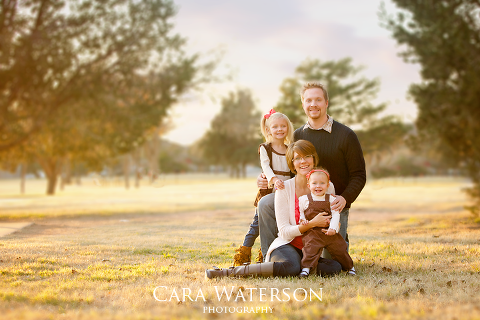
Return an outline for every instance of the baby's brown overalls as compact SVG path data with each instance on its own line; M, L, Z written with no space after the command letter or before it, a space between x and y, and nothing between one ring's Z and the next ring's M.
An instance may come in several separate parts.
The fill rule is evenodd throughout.
M329 229L325 228L315 227L308 230L302 235L303 246L303 257L301 263L301 268L307 268L316 269L320 257L324 248L326 248L334 260L338 262L342 265L342 269L346 271L350 270L353 266L353 262L347 251L347 245L342 236L338 233L332 236L327 235L322 232L322 229ZM325 194L325 201L314 201L311 194L307 194L309 202L308 208L304 210L306 220L311 220L317 215L322 212L328 212L331 216L330 201L330 194Z

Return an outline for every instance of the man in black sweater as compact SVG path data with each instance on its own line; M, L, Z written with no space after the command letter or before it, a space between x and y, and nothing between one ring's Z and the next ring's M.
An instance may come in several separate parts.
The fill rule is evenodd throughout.
M315 82L304 83L301 93L302 106L308 118L307 123L295 131L294 136L295 141L302 139L310 141L315 146L319 159L319 166L323 167L329 171L331 180L335 187L336 199L332 204L333 209L340 211L340 228L339 232L348 243L348 236L347 232L349 209L364 187L366 182L365 162L359 141L353 130L335 120L327 114L328 104L328 92L322 84ZM261 199L258 206L261 246L261 250L265 254L278 233L276 226L274 208L274 198L272 194ZM261 174L257 180L258 188L266 188L267 184L266 180Z

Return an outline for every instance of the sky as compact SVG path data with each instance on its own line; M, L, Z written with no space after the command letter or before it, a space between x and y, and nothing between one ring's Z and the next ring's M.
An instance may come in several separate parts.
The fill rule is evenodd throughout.
M221 76L231 75L231 79L207 86L201 91L186 95L172 110L172 128L163 138L184 145L190 145L201 137L209 127L211 120L221 109L220 100L231 91L244 87L251 91L258 108L263 114L269 111L280 99L279 87L285 78L293 76L295 68L308 58L326 61L352 57L354 65L365 67L361 74L368 78L380 78L381 86L376 102L389 102L385 113L399 115L405 122L412 122L417 115L416 106L407 97L408 85L420 81L419 66L405 63L398 55L401 49L388 31L380 25L378 14L380 3L384 3L389 13L395 12L395 6L388 0L342 0L337 1L313 0L175 0L179 12L172 21L175 25L175 31L187 38L186 52L199 52L211 57L217 52L223 52L216 73Z

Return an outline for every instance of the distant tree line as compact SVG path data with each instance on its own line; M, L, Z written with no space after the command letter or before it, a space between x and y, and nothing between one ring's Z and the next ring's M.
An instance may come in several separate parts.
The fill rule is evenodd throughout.
M411 127L405 124L395 116L379 116L386 107L386 103L376 105L372 102L376 97L380 84L379 79L368 79L360 75L362 68L354 66L351 58L345 58L337 61L322 61L315 59L307 59L298 66L293 76L288 78L284 79L280 87L281 97L274 109L287 115L296 128L306 123L307 118L303 110L300 95L300 90L304 82L315 80L320 81L327 86L330 99L328 112L333 118L354 128L361 142L364 153L368 163L385 153L390 152L399 145L403 143ZM260 116L250 92L244 88L231 93L222 100L222 108L219 114L213 119L210 129L200 141L198 146L203 152L203 156L213 164L222 165L229 168L233 176L244 175L246 164L259 165L258 146L263 140L260 131Z
M103 170L123 171L126 187L130 185L130 168L135 168L136 186L140 176L148 174L152 180L162 172L179 173L193 168L208 170L211 165L225 168L234 177L245 176L246 165L259 165L257 146L262 141L259 125L261 115L249 90L239 89L226 94L221 101L221 111L212 121L209 131L189 149L173 145L165 146L159 137L170 127L168 112L183 94L209 80L215 62L201 62L201 55L185 53L185 39L173 33L171 20L177 11L170 0L144 0L140 1L112 0L97 1L91 0L6 0L0 2L0 164L3 169L15 170L20 166L22 174L40 166L48 179L47 194L54 194L60 175L62 184L67 183L77 174ZM369 170L385 158L407 145L418 155L431 159L425 166L453 167L467 172L475 184L469 191L475 204L469 209L478 216L480 205L480 90L480 26L478 22L479 2L472 0L394 0L400 10L392 16L382 9L381 22L406 49L402 54L406 61L421 64L422 83L411 85L409 93L419 107L419 117L413 125L403 123L398 117L383 115L387 103L374 103L380 86L380 80L366 78L350 58L328 61L308 59L299 64L292 76L283 80L280 87L281 96L274 108L288 116L297 128L307 122L298 93L303 81L316 80L323 82L329 90L329 115L355 130L361 142ZM413 163L411 159L399 158L395 165L397 169L379 168L377 175L395 175L401 170L423 174L422 161ZM180 161L175 161L176 154L182 154Z

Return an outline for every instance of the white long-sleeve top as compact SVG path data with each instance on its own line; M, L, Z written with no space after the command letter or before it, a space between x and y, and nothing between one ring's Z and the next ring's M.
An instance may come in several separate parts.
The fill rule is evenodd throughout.
M274 150L272 150L272 164L269 159L268 154L263 144L260 148L260 162L263 172L265 175L269 184L269 188L272 184L272 178L275 177L283 181L290 179L290 176L275 174L273 170L278 171L286 172L290 172L290 168L288 166L285 154L278 153Z
M329 229L333 229L338 233L339 229L339 225L340 215L339 211L335 210L332 209L331 204L336 198L332 195L330 195L330 199L329 199L332 216L329 227ZM309 204L309 200L307 195L306 195L299 197L299 202L300 220L305 220L305 210L308 208ZM312 200L317 201L325 201L325 195L321 196L317 196L312 193L311 196L312 196Z
M281 246L289 243L296 237L302 235L299 230L299 227L296 222L295 215L295 177L284 182L285 188L276 190L275 195L275 214L277 226L279 232L277 237L270 246L265 257L265 262L269 262L271 252L275 249ZM332 182L327 192L332 194L336 193Z

